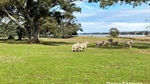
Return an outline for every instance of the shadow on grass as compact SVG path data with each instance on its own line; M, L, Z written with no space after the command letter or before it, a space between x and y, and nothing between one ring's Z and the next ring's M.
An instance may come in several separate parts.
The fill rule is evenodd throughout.
M68 42L63 42L59 41L61 42L51 41L46 41L40 40L40 43L38 44L45 45L49 45L53 46L66 45L72 44L74 43ZM28 44L28 40L25 39L20 41L21 40L16 40L15 38L15 40L1 39L0 38L0 43L16 44ZM104 46L97 47L93 44L88 45L89 48L94 48L109 49L122 49L123 48L123 44L118 44L120 45L110 47L109 45L108 47ZM150 43L146 42L148 43L134 43L132 46L132 48L145 49L150 49ZM126 48L128 48L127 46Z
M112 48L109 44L109 46L100 46L96 47L96 45L91 45L87 46L90 48L94 48L107 49L122 49L123 48L122 45L112 46Z
M56 46L63 45L68 45L73 43L65 42L61 42L49 41L47 42L43 41L39 44L46 45Z
M96 45L89 45L89 48L94 48L107 49L123 49L123 44L120 44L116 46L111 46L113 47L109 46L102 46L96 47ZM136 43L132 45L132 48L145 49L150 49L150 43ZM127 45L125 48L129 48Z
M28 44L27 41L28 40L20 40L14 39L10 40L6 39L0 39L0 43L4 43L13 44Z
M4 43L13 44L29 44L28 41L29 40L18 40L14 39L12 40L4 39L0 39L0 43ZM46 41L40 40L40 43L37 44L46 45L56 46L63 45L68 45L73 43L65 42L60 42L50 41Z
M150 43L135 43L135 45L134 43L132 47L134 48L143 49L150 49Z

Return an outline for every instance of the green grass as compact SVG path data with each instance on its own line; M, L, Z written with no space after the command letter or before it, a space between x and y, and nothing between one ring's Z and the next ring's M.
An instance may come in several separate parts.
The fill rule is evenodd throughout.
M132 49L126 48L127 49L122 49L122 43L117 47L110 48L102 47L96 48L94 43L98 40L106 40L109 38L105 37L100 38L98 37L74 37L76 38L66 39L56 39L52 38L48 39L41 39L41 44L28 44L27 45L25 41L16 41L0 40L0 84L49 84L53 83L68 84L106 84L106 82L119 83L125 82L138 83L149 84L150 82L150 46L149 42L143 42L135 41ZM89 44L86 52L71 52L71 47L72 43L86 41L86 40L90 42L90 44ZM122 42L129 39L125 39L117 38L114 40L118 40Z

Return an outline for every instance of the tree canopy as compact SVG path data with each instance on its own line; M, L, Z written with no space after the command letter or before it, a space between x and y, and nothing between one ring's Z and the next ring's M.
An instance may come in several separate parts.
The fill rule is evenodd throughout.
M113 37L115 37L119 36L119 30L116 28L111 28L109 31L109 35Z
M0 16L3 17L7 16L8 17L17 25L24 30L26 35L29 39L29 42L35 42L35 43L39 42L39 37L38 37L41 30L45 31L46 30L50 30L48 31L52 33L51 34L61 33L63 35L61 36L66 36L62 31L62 27L67 28L65 31L68 31L67 35L73 35L70 33L73 33L79 30L82 30L80 24L77 24L76 21L76 17L72 14L75 12L80 12L81 10L81 8L77 7L75 3L69 2L66 0L1 0L0 5ZM23 19L20 21L21 17ZM60 9L62 11L59 11ZM58 8L59 10L57 10ZM51 10L52 9L54 10Z
M126 4L133 5L133 7L139 6L143 4L147 4L150 5L150 0L89 0L87 1L91 3L92 2L100 2L100 6L101 8L105 8L111 6L112 6L118 3L122 5L122 4Z
M89 3L96 2L100 2L100 7L103 8L104 8L115 5L115 4L120 3L122 6L122 4L126 4L133 5L133 7L139 6L143 4L146 4L150 6L150 0L65 0L68 1L72 2L75 1L88 1Z

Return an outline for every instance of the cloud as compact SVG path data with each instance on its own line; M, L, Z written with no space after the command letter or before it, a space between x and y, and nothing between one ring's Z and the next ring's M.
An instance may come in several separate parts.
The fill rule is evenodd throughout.
M76 1L73 3L77 4L77 6L82 8L82 11L86 12L100 9L99 4L100 3L89 3L86 1Z
M119 29L121 31L140 31L146 30L146 26L150 23L144 21L149 18L150 18L150 7L149 7L146 5L139 6L135 8L131 7L133 6L125 5L121 5L123 6L117 5L104 10L99 8L99 3L90 4L86 2L77 2L77 6L78 6L82 8L82 12L81 13L77 13L73 14L77 17L79 23L83 24L82 25L83 30L85 33L88 32L108 32L111 27L115 27Z
M74 13L74 15L78 18L83 18L90 17L95 15L95 13Z
M110 23L104 22L83 22L82 25L83 31L84 33L99 32L109 32L109 29L113 27L114 28L116 28L120 31L145 31L146 30L146 26L150 25L148 24L150 23L134 23L120 22L114 22ZM81 33L80 31L79 33Z
M150 13L149 9L145 9L141 10L137 9L133 10L135 9L130 9L126 10L118 10L114 11L102 10L92 11L88 12L76 13L75 15L77 18L78 19L82 21L88 21L87 18L90 18L91 21L110 21L108 22L113 21L111 22L115 21L119 21L117 20L124 21L128 21L132 22L137 21L135 22L140 21L144 21L145 18L146 20L147 16L148 18L150 14L148 13Z

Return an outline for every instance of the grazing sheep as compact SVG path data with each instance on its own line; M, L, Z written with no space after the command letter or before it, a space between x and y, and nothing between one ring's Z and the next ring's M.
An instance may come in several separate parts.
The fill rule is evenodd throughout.
M116 45L114 46L118 45L118 41L115 41L110 43L111 45L112 48L112 45Z
M133 41L131 40L129 41L124 42L123 48L125 48L125 46L130 46L128 47L132 48Z
M101 46L104 44L104 41L97 41L96 43L96 47Z
M108 38L108 42L111 42L109 43L113 42L113 40L111 37L109 40Z
M110 43L111 42L105 41L104 41L103 45L101 46L106 46L107 48Z
M72 45L72 51L74 52L78 52L78 50L80 47L79 41L78 43Z
M90 42L86 41L82 43L80 43L80 46L81 50L80 48L81 52L84 50L86 50L87 46L87 44L90 44L88 43Z

